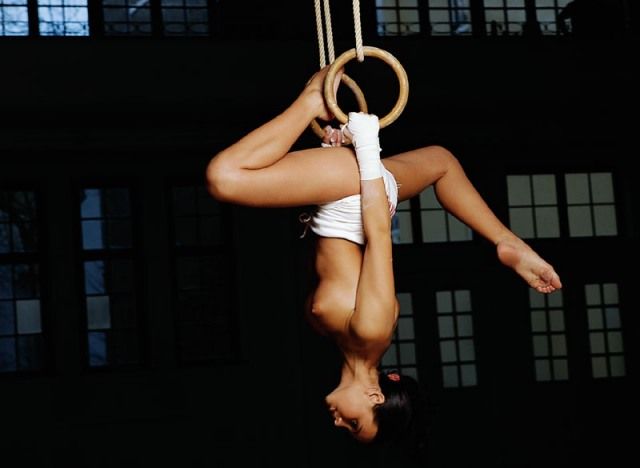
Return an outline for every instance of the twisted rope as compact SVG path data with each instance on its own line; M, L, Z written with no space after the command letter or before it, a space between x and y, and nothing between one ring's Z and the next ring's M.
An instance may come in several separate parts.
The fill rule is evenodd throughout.
M358 61L361 62L364 60L364 51L363 46L361 26L360 17L360 4L359 0L353 0L353 8L354 24L356 47L356 53Z
M329 57L329 63L332 63L335 59L335 52L334 47L329 0L323 0L323 10L320 4L320 0L315 0L315 11L317 35L318 40L320 69L321 68L325 67L327 63L326 59L325 48L327 49ZM325 27L323 30L322 21L322 15L324 9ZM324 29L326 29L326 45L325 42Z

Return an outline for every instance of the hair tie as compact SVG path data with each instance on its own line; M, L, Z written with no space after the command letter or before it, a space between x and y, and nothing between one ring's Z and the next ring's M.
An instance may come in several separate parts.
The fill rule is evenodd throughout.
M388 379L393 381L396 382L400 381L400 375L397 373L390 373L386 375Z

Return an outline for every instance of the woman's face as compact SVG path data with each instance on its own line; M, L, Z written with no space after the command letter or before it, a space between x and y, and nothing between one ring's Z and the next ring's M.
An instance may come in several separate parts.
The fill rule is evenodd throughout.
M378 428L377 424L374 420L374 415L373 410L376 405L381 403L380 398L381 394L377 392L373 392L361 385L355 384L339 387L324 398L335 426L346 429L356 440L363 442L371 442L374 438L377 432Z

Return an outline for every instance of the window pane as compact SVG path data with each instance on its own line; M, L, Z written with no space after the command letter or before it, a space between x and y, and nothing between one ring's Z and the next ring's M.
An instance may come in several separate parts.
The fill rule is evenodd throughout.
M564 331L564 316L562 310L554 309L549 310L550 326L550 330L556 332L560 331Z
M555 179L555 175L532 175L532 180L534 199L534 205L556 205L557 203Z
M398 364L396 356L396 345L392 343L385 353L380 364L384 367L393 366L397 366Z
M5 338L0 338L0 372L10 372L16 370L16 345L15 338L11 337Z
M442 338L450 338L455 336L454 327L453 316L442 316L438 318L439 330L439 336Z
M467 241L472 240L472 232L470 228L451 215L447 215L450 238L451 241Z
M17 337L18 357L17 367L21 370L38 370L42 368L43 364L42 360L43 356L42 341L42 335L36 334Z
M591 175L592 195L594 203L614 203L614 196L612 174L610 173L592 173Z
M102 221L82 221L82 227L83 249L87 250L102 249L105 245L103 240L104 224Z
M40 301L36 299L37 300L20 300L16 301L17 331L18 334L31 334L42 333L41 324Z
M14 0L0 2L0 5L6 5L4 6L0 6L0 36L21 36L28 35L29 31L28 19L27 0Z
M107 329L111 328L110 310L109 303L109 296L93 296L86 298L87 314L87 326L89 330L103 329Z
M477 385L477 381L476 364L464 364L460 366L461 372L461 378L463 386L473 386Z
M609 353L623 353L623 340L622 333L618 331L607 332L609 333L607 337L608 341L608 348Z
M437 309L438 313L449 313L453 312L453 304L452 295L450 291L440 291L436 293L436 297Z
M443 387L458 387L459 385L458 370L458 366L452 365L454 366L443 366Z
M617 235L617 220L614 206L594 206L594 220L596 235L599 236L613 236Z
M535 237L533 219L533 210L530 208L509 208L509 214L510 224L512 231L522 238L531 238Z
M446 215L445 211L421 211L421 217L423 236L423 242L447 242Z
M612 356L609 358L609 362L611 369L611 377L621 377L626 375L625 367L625 362L623 356Z
M569 375L568 366L568 361L565 359L553 359L553 368L554 376L556 380L568 380L568 373Z
M96 189L86 189L81 192L81 218L97 218L102 217L102 210L101 195L100 190Z
M398 320L398 325L397 330L398 334L398 338L402 340L407 339L414 339L415 335L414 334L414 321L412 317L400 317Z
M551 380L551 371L550 364L548 360L535 360L536 380L539 381L547 381Z
M463 337L472 336L473 334L472 320L470 315L463 315L457 317L458 336Z
M571 237L588 237L593 235L591 212L589 207L577 206L569 207L568 208L569 231Z
M592 374L594 378L602 378L608 376L607 367L607 359L604 357L592 357Z
M605 328L604 327L602 312L602 309L598 308L589 308L587 311L588 317L588 321L589 329L594 330Z
M538 238L556 238L560 237L560 232L558 212L557 207L543 207L541 208L535 208L537 235Z
M411 293L397 293L397 297L400 309L400 315L413 315L413 310L412 297Z
M85 287L85 294L100 294L106 292L105 274L103 261L92 261L84 263Z
M415 344L411 343L403 343L399 345L399 349L400 359L403 364L416 364Z
M134 280L134 271L133 261L129 259L114 259L109 262L109 292L128 292L135 289Z
M618 289L616 283L607 283L602 285L604 300L603 298L605 304L617 304L619 299L618 298Z
M89 332L88 337L89 365L93 367L96 366L103 366L107 364L107 342L106 333L102 332Z
M14 274L13 283L13 292L15 298L34 298L39 296L39 269L37 264L16 264L13 269Z
M539 357L544 357L549 355L549 350L548 341L546 336L533 336L533 344L534 356Z
M532 311L531 317L532 331L535 332L545 332L547 329L546 319L546 315L545 311Z
M616 329L621 328L620 312L618 307L607 307L605 309L605 313L607 328L612 329Z
M457 357L456 342L452 340L447 341L443 341L440 343L441 357L442 362L453 362L457 361Z
M552 355L555 356L567 356L567 350L566 339L564 335L551 335Z
M528 206L532 205L530 182L529 176L509 175L511 176L507 176L508 200L509 206Z
M475 360L475 352L474 347L473 340L468 339L459 340L459 359L462 361L471 361Z
M411 216L410 212L406 212L396 212L392 220L392 234L394 243L398 244L413 243L412 227Z
M590 332L590 338L591 354L605 354L605 348L604 333L598 332Z
M115 249L132 247L132 229L130 220L126 219L117 219L115 220L110 220L108 224L108 236L109 240L108 244L109 248Z
M466 290L455 290L455 310L458 312L471 312L471 304L470 291Z
M0 301L0 336L11 335L15 334L15 315L13 301Z
M589 183L587 174L566 174L565 177L567 201L568 204L587 204L591 202L589 191Z
M602 300L600 292L600 286L596 284L585 285L585 290L586 300L588 305L602 305Z

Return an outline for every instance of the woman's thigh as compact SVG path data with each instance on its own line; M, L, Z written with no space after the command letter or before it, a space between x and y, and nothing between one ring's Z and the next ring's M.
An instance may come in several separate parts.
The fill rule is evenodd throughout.
M387 157L383 159L383 163L387 169L393 174L399 186L398 201L403 201L411 198L419 194L426 188L433 184L445 174L451 162L455 160L450 152L444 148L439 146L429 146Z
M312 148L289 153L272 165L262 169L241 169L230 167L220 169L229 179L225 186L230 187L223 198L228 201L249 206L266 207L285 207L315 205L334 201L360 192L359 172L353 149L349 147L335 147L331 148ZM406 200L416 195L437 181L445 172L452 159L451 154L444 148L437 146L430 146L387 157L382 159L383 164L394 176L399 185L399 200Z
M289 153L272 165L261 169L220 168L227 171L229 182L224 185L230 187L224 198L232 202L250 206L267 207L286 207L312 205L325 203L358 193L360 189L357 163L352 149L344 147L334 148L314 148Z

